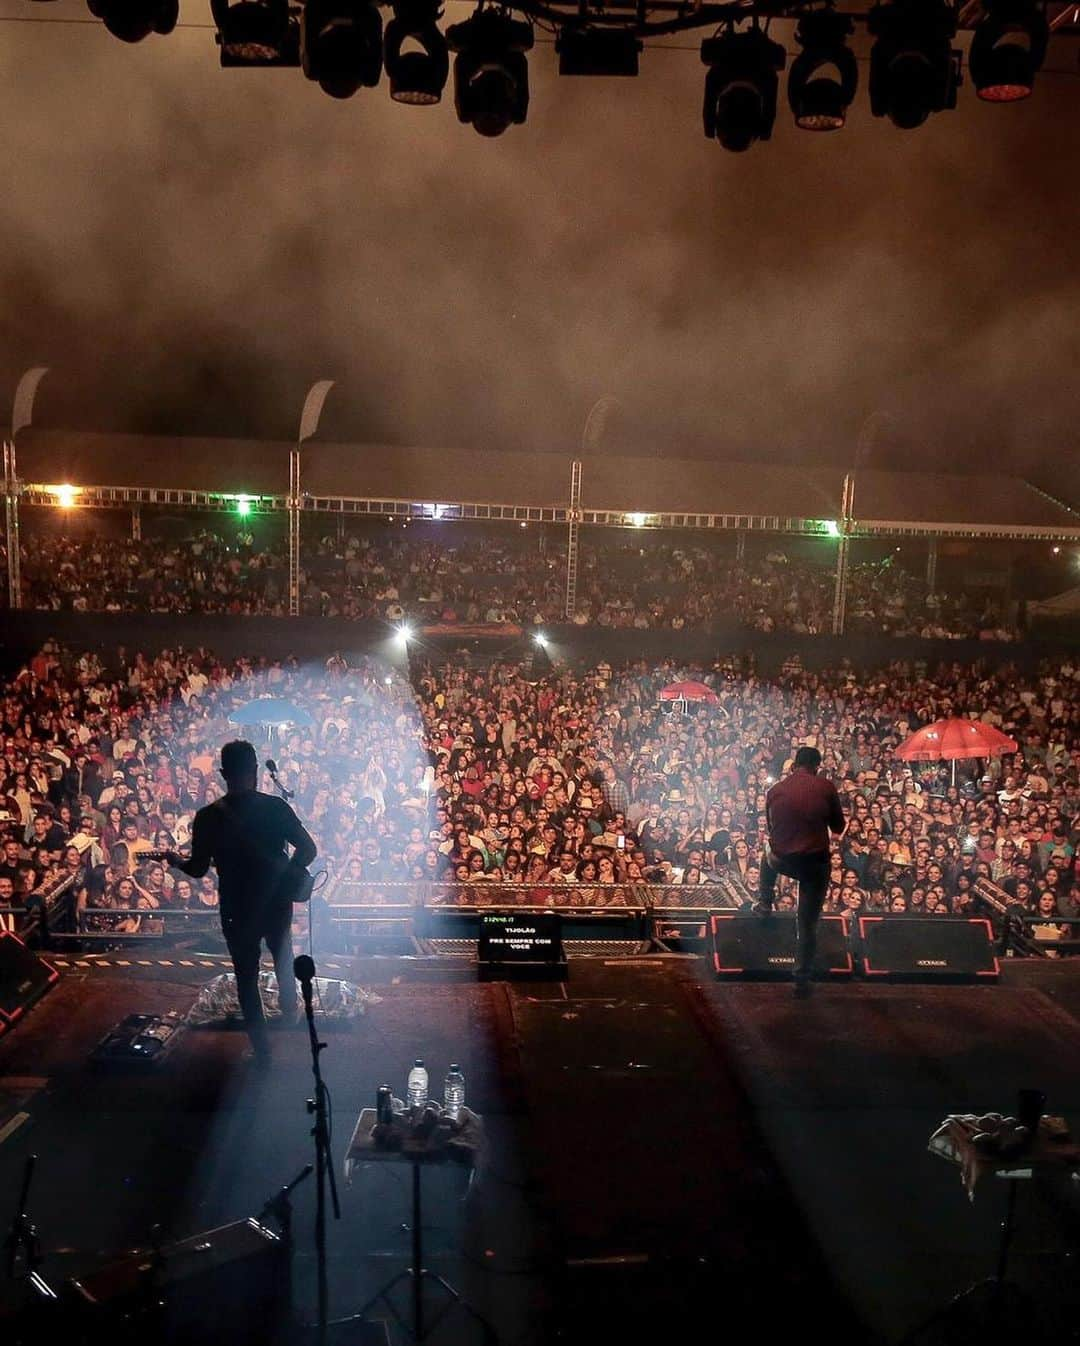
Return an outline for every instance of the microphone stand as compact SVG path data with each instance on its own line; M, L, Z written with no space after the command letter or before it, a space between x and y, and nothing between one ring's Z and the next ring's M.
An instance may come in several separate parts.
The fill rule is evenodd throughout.
M265 768L271 779L277 793L285 802L290 803L295 797L295 792L288 789L279 779L276 761L272 758L267 758L264 763ZM315 894L308 904L307 916L308 922L308 955L314 958L314 935L315 921L314 908ZM323 863L329 866L329 857L325 857Z
M313 1166L309 1163L287 1184L265 1203L257 1217L258 1222L263 1225L269 1216L276 1220L281 1232L286 1273L285 1295L286 1303L286 1316L291 1325L295 1323L293 1312L294 1247L293 1238L293 1214L291 1198L293 1190L313 1173Z
M272 759L269 759L265 764L274 786L281 798L288 802L294 798L295 792L289 790L280 782L277 772L276 766L272 764Z
M18 1267L22 1265L25 1275L33 1276L43 1260L37 1230L27 1215L29 1195L37 1159L37 1155L30 1155L26 1161L16 1214L5 1242L6 1257L6 1274L9 1279L15 1279Z
M328 1179L334 1219L341 1219L336 1180L330 1155L329 1096L321 1074L320 1057L327 1044L319 1041L315 1024L312 991L312 981L315 969L310 957L302 955L295 960L294 972L301 985L312 1059L312 1071L315 1083L314 1096L306 1101L307 1112L315 1118L312 1133L315 1142L316 1204L315 1235L318 1288L317 1346L326 1346L328 1329L328 1295L326 1229L326 1188Z

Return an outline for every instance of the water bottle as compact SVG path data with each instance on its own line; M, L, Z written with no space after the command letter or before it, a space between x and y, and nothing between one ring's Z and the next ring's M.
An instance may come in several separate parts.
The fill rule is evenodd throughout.
M418 1058L409 1073L407 1083L407 1102L410 1109L422 1109L427 1100L428 1094L428 1073L422 1060Z
M465 1101L465 1077L459 1065L451 1064L444 1083L444 1109L451 1119L458 1120Z

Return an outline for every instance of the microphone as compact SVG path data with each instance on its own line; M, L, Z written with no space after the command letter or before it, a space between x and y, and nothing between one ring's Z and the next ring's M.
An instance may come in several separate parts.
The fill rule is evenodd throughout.
M290 791L279 781L277 773L278 768L275 760L269 757L265 762L265 766L281 795L286 800L291 800L294 796L294 792Z
M315 973L315 965L313 959L308 955L304 954L295 957L293 965L293 975L300 983L306 1012L312 1009L312 983Z

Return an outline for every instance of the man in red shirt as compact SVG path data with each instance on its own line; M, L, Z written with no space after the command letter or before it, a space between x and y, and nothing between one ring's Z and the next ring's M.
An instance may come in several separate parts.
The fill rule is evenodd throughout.
M822 759L819 750L804 745L797 750L791 774L771 787L765 799L769 839L760 865L760 895L752 910L763 917L773 912L777 876L783 874L798 881L799 897L797 918L798 940L795 970L795 994L800 997L808 996L816 945L816 931L829 880L829 833L843 834L845 823L839 795L833 783L817 774Z

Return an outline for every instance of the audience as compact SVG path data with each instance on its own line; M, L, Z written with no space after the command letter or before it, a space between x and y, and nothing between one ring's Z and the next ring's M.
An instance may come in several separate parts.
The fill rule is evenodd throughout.
M302 554L301 608L305 615L458 623L552 624L565 614L565 551L538 531L492 531L449 522L439 542L403 530L310 539ZM819 561L798 560L779 549L737 562L730 537L687 537L676 544L651 538L647 546L614 532L602 541L585 536L581 544L576 623L609 628L693 630L736 619L751 630L815 634L831 630L835 560L823 551ZM21 558L24 605L30 609L284 615L288 609L288 565L284 539L258 547L245 527L230 536L200 526L182 541L24 535ZM1012 638L1015 633L992 602L934 592L890 558L851 567L846 629L899 636Z
M217 903L212 878L193 882L148 855L188 843L194 810L222 793L215 762L221 742L237 733L229 714L261 694L287 698L312 718L308 728L284 727L268 743L330 870L325 894L337 904L410 904L420 883L433 901L469 904L482 884L499 884L499 902L557 900L582 907L626 902L620 884L656 884L666 906L745 906L756 890L764 834L764 795L804 742L816 745L841 793L850 826L834 852L826 910L945 916L979 908L973 886L988 877L1017 909L1041 917L1039 938L1061 938L1060 918L1080 915L1080 664L1066 658L1026 675L1014 666L891 664L861 673L848 665L813 673L791 659L775 682L757 676L752 657L728 657L705 669L676 664L553 668L545 674L517 662L414 664L411 682L372 659L309 664L260 658L223 662L207 650L76 655L51 643L0 687L0 889L16 907L47 903L59 891L74 891L86 928L127 933L169 910L212 910ZM1018 740L1019 752L986 762L945 765L905 766L894 749L913 728L945 713L987 718ZM661 687L688 674L712 683L720 703L675 714L657 704Z

